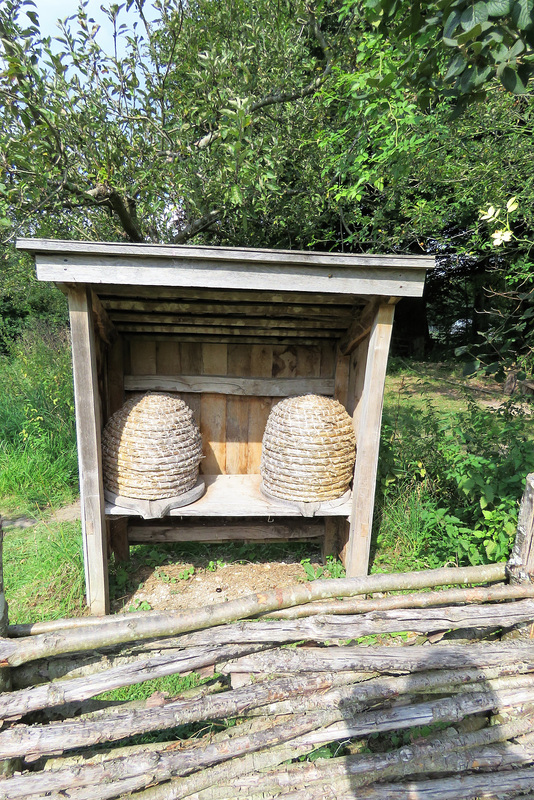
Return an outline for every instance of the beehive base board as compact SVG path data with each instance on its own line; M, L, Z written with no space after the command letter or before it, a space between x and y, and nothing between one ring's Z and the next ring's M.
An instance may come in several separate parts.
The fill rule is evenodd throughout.
M199 477L195 486L188 491L180 495L173 497L155 500L146 500L121 496L114 493L108 490L104 491L105 499L117 507L124 509L126 515L132 511L144 519L159 519L167 515L170 510L188 505L196 501L205 493L206 487L203 479Z
M280 498L270 493L265 487L262 480L260 487L260 491L266 498L278 504L299 510L303 517L313 517L317 512L320 516L327 510L332 510L337 508L350 500L351 496L351 490L347 490L344 494L339 497L332 500L311 502L294 501Z

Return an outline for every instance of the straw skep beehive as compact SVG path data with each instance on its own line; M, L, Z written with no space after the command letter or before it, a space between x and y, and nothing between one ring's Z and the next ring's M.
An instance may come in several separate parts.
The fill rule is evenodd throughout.
M352 421L345 409L338 401L325 397L311 394L286 399L276 404L269 415L263 439L261 470L263 492L274 497L298 503L313 503L331 501L345 494L349 487L353 474L356 444Z
M188 495L197 484L199 465L202 455L201 437L190 408L180 398L161 392L150 392L143 395L136 395L127 400L121 408L111 416L104 428L102 440L104 483L106 498L120 505L122 500L153 501L176 499L176 503L166 503L166 508L183 504L179 499ZM199 497L198 493L187 502Z

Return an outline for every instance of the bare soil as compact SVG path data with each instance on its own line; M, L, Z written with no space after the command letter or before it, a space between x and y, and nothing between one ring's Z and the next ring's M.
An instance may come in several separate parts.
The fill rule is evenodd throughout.
M300 561L286 561L258 563L251 562L221 564L214 568L196 567L191 563L168 564L161 567L141 566L135 575L135 584L139 578L141 587L134 591L112 601L112 612L127 611L134 607L148 608L156 610L185 610L225 602L250 594L284 587L307 580L305 571Z

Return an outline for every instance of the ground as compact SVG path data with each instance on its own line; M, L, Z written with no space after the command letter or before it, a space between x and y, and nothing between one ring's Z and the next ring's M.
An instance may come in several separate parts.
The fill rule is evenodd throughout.
M213 569L198 567L190 578L179 577L193 568L192 563L173 564L162 567L141 567L138 571L141 587L125 596L116 598L112 605L112 611L129 610L132 606L142 608L148 603L152 610L185 610L228 601L250 594L289 586L306 579L304 568L300 562L277 561L266 563L221 563Z

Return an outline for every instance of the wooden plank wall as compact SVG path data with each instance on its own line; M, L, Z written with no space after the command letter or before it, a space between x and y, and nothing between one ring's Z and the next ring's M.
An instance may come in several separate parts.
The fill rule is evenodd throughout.
M239 377L266 378L315 377L334 378L336 363L335 342L312 346L257 344L210 343L149 340L132 337L128 343L126 360L131 375L213 375ZM203 474L254 474L260 471L261 442L269 411L280 398L262 397L246 397L207 393L179 393L180 397L192 408L203 439L205 457L200 467Z

